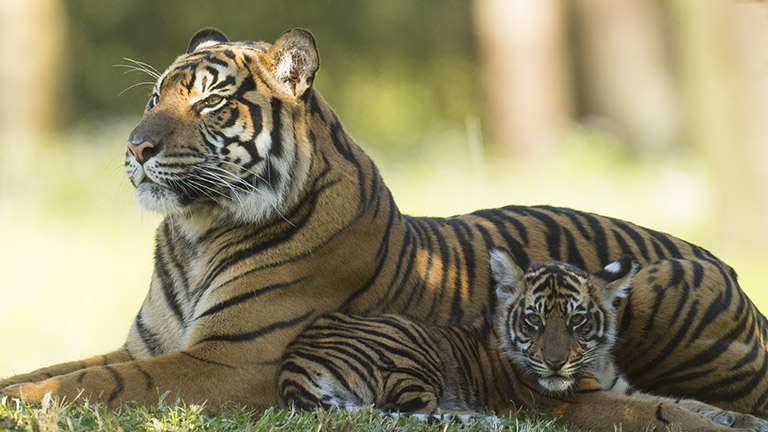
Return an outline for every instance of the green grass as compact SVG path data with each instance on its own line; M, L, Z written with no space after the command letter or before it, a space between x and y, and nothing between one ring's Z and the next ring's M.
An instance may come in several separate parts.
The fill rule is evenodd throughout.
M424 431L429 432L474 431L498 430L509 431L554 432L571 430L551 420L522 413L517 418L511 415L500 419L495 429L479 420L473 420L465 424L449 423L427 424L416 419L389 417L370 409L355 411L324 411L302 412L285 409L269 409L263 412L256 412L245 408L209 409L202 405L186 405L182 403L166 403L162 401L156 406L133 405L114 411L108 410L101 405L64 403L49 399L39 403L31 403L3 397L0 401L0 430L17 431L217 431L239 431L268 432L275 431L299 431L382 432L387 431L410 432Z

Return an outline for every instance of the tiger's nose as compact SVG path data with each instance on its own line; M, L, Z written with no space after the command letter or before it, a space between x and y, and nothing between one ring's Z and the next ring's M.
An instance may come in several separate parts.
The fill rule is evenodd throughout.
M551 369L553 371L557 371L561 370L566 363L568 361L564 358L545 358L544 361Z
M154 143L147 136L139 140L134 140L128 139L127 144L128 148L140 163L145 163L145 158L147 159L151 158L156 152L152 151L155 147ZM151 149L148 151L145 153L146 149Z

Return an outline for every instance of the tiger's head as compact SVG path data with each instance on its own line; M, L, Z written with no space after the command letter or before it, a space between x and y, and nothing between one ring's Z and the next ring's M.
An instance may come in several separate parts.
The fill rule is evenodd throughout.
M276 216L298 199L311 162L309 135L302 118L319 61L313 37L306 30L296 29L284 33L274 44L247 42L230 42L219 30L205 29L196 33L191 39L186 53L178 57L169 68L159 75L141 121L130 134L125 161L127 175L136 189L136 199L143 209L190 218L204 218L203 225L210 226L222 221L240 223L260 222Z
M592 275L573 265L557 262L550 262L533 265L523 272L506 253L498 248L490 252L490 264L499 304L496 316L496 325L502 350L514 364L534 376L542 387L555 393L569 390L579 378L595 371L595 366L609 355L615 339L616 312L613 300L624 296L632 283L636 266L627 254Z

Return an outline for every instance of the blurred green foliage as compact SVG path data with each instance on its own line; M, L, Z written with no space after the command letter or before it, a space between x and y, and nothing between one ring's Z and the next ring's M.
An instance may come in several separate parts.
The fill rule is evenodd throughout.
M375 137L375 142L366 143L384 150L398 151L414 144L413 139L444 127L445 123L463 124L467 116L477 115L481 101L471 14L471 2L456 0L334 2L329 0L305 2L230 0L223 2L191 1L118 0L112 1L70 0L65 3L68 16L71 52L69 67L71 83L66 114L70 123L119 115L140 115L150 91L151 85L135 87L118 96L125 88L142 81L152 81L151 77L134 74L123 75L124 70L113 65L128 64L124 57L142 61L162 70L184 51L191 35L202 27L217 27L234 40L261 40L272 42L285 30L295 27L307 28L316 36L322 66L315 85L357 136Z

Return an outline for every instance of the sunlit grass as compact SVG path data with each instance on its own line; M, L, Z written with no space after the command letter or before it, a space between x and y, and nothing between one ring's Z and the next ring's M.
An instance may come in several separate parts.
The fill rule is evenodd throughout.
M285 409L271 409L261 412L239 407L213 408L202 405L190 405L162 401L153 407L136 404L113 411L108 410L102 405L64 403L48 399L39 404L4 398L0 400L0 430L17 431L145 431L243 431L264 432L271 431L304 432L308 431L375 432L395 431L402 432L437 432L502 430L512 432L565 432L570 430L550 419L521 412L517 417L511 414L497 421L497 428L492 428L481 420L470 420L466 424L448 423L427 424L414 418L389 417L371 409L329 412L325 411L302 412Z
M123 172L124 139L131 127L130 123L117 123L101 130L63 136L48 145L47 150L22 157L0 157L0 329L0 378L57 362L79 358L114 349L121 344L148 288L151 275L153 234L160 217L141 213L133 202L133 191ZM736 268L744 288L762 311L768 311L768 250L747 250L725 247L720 242L717 223L711 216L718 205L705 169L695 154L682 152L658 158L629 156L613 139L586 131L576 131L565 137L556 155L530 162L511 161L470 151L464 131L447 131L430 137L407 155L389 156L384 152L371 152L402 211L414 214L447 215L507 204L549 204L573 207L621 218L664 231L704 246ZM0 143L0 149L8 149L12 143Z

